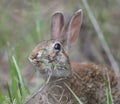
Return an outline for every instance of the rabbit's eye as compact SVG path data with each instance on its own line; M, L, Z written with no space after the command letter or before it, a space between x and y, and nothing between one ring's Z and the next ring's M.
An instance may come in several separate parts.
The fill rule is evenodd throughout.
M54 46L54 47L55 50L59 50L60 52L61 48L61 45L58 43L57 42Z

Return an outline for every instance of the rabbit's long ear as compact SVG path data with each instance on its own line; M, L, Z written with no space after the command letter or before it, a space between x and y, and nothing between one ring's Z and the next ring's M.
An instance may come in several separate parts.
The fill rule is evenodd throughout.
M62 29L64 25L64 17L62 13L61 12L57 12L53 14L51 20L51 39L59 39L61 36L60 37Z
M82 22L82 16L83 18L82 9L81 9L79 10L76 12L75 12L70 21L68 27L67 36L68 34L67 39L67 41L70 41L68 43L70 44L74 42L76 40L79 33Z

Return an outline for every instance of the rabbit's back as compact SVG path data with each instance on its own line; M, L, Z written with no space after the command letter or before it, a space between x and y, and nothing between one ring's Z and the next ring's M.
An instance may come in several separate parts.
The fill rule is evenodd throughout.
M114 104L120 104L120 92L117 87L117 79L113 70L107 67L101 65L97 65L94 63L71 63L72 67L73 77L71 80L71 85L72 89L76 94L84 103L85 104L106 104L107 100L106 89L109 88L109 83L111 88L110 89L111 91Z

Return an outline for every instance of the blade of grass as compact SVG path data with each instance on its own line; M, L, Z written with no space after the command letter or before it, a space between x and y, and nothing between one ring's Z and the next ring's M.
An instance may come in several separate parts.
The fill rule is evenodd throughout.
M15 57L13 56L12 55L12 59L16 69L18 77L20 81L21 86L24 87L23 79L22 78L20 70L16 61Z
M21 99L22 102L25 98L25 96L26 90L25 92L25 87L22 77L21 73L16 60L14 56L12 56L12 59L15 66L16 75L18 80L18 86Z
M83 104L81 100L80 102L80 99L72 90L66 83L64 83L65 85L70 91L78 102L79 104Z
M12 81L11 79L11 83L12 84L8 85L8 95L11 102L12 104L13 102L18 104L22 104L22 103L25 99L26 96L25 96L27 93L27 91L25 87L24 82L22 78L21 72L20 71L20 67L19 69L18 64L14 56L11 57L13 58L9 57L9 63L11 76Z
M107 77L105 82L106 88L106 94L107 100L107 104L113 104L112 94L111 93L110 80L107 72Z
M101 42L102 46L103 47L105 51L112 66L115 71L116 75L119 76L119 74L118 74L120 70L117 62L113 56L109 47L108 44L107 44L102 31L97 21L90 8L88 4L87 0L82 0L84 6L86 10L91 21L98 36Z
M11 103L13 103L13 97L12 96L10 87L8 83L7 84L7 90L10 100Z
M40 35L40 18L41 17L37 16L36 21L36 29L37 35Z
M19 94L18 90L18 86L17 82L18 80L16 76L15 70L15 66L14 66L13 62L9 56L9 64L10 68L11 80L11 84L9 86L11 94L13 101L16 101L18 103L16 104L20 104L19 97L19 95L18 92ZM10 99L10 96L9 97ZM12 102L11 101L11 103L12 103Z

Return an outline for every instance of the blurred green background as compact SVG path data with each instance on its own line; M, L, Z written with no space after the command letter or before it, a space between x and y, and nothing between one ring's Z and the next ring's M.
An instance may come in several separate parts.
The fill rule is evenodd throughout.
M56 11L62 11L65 15L66 19L68 19L71 14L75 11L80 8L84 10L83 11L84 16L80 34L77 42L74 48L75 48L76 51L72 52L73 48L71 50L70 55L72 60L83 62L81 61L90 61L107 65L111 65L104 50L102 47L96 32L95 31L93 26L91 23L87 13L81 0L0 0L0 96L2 96L2 94L6 95L7 82L10 83L11 81L9 60L12 60L11 56L15 56L16 59L21 71L25 81L30 85L30 88L33 88L39 80L36 73L34 76L34 70L33 66L29 63L28 58L29 54L34 47L41 41L44 40L49 39L50 35L50 19L52 14ZM110 48L113 55L118 63L119 67L120 65L120 13L119 8L120 10L120 0L88 0L88 3L92 11L104 34L105 39Z

